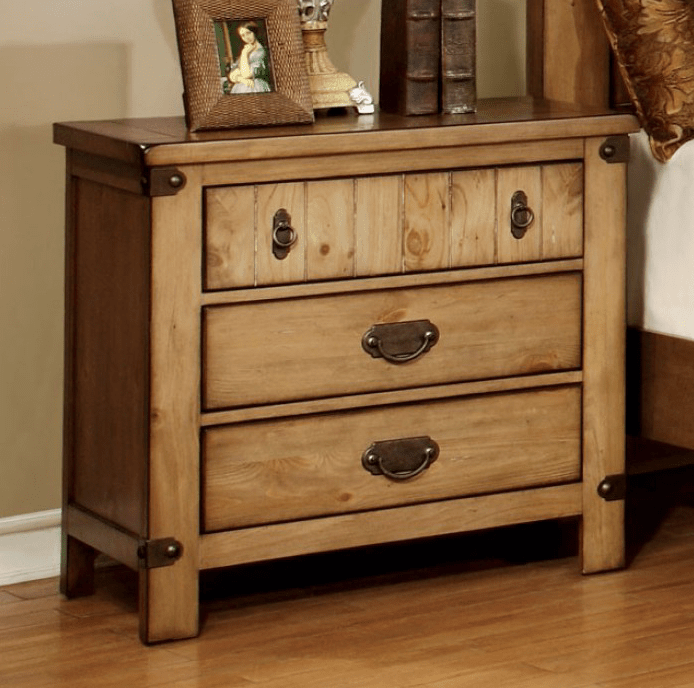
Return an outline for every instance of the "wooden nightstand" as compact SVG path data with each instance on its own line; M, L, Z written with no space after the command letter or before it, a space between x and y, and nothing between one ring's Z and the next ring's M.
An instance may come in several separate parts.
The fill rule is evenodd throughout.
M480 101L478 114L455 118L343 117L320 119L315 125L188 135L178 118L55 125L55 141L67 147L67 293L63 592L70 596L87 592L93 583L93 551L102 551L140 571L141 637L147 643L197 634L199 570L316 552L561 517L582 517L582 571L591 572L621 567L624 561L624 273L625 171L634 117L529 99Z

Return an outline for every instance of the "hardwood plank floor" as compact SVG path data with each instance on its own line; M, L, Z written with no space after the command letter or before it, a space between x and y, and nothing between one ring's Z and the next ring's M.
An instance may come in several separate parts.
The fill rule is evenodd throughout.
M201 582L202 633L198 639L145 647L138 642L136 576L120 566L99 569L95 596L67 601L58 594L56 579L0 587L0 685L15 688L149 687L202 688L413 688L417 686L483 688L694 688L694 466L630 478L627 504L629 565L625 571L585 577L579 574L576 522L538 524L416 543L323 555L205 574Z

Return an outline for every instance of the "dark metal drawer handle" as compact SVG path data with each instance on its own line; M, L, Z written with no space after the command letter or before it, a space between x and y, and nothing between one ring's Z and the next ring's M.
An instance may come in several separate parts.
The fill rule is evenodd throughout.
M511 202L511 231L514 238L519 239L523 238L529 226L534 222L535 216L533 210L528 205L528 200L527 196L524 192L519 190L513 194Z
M362 336L362 348L374 358L383 358L389 362L397 364L409 362L421 356L436 344L439 338L439 329L428 320L410 322L379 324L373 326Z
M437 458L439 454L439 445L428 436L374 442L362 455L362 466L372 474L377 476L382 475L392 480L401 481L413 478L424 472Z
M272 250L275 257L280 260L284 259L288 254L292 246L297 240L297 233L291 226L291 217L286 209L280 208L275 214L273 218L273 232L272 236L273 240Z

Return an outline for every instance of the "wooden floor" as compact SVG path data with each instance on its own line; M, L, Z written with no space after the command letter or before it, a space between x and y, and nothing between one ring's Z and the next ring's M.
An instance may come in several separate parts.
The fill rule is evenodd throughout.
M571 688L679 688L694 685L694 468L682 468L671 472L630 477L628 507L629 568L620 572L582 578L578 571L575 523L551 523L402 546L372 549L215 573L202 579L203 631L198 639L144 648L137 639L135 580L129 571L116 567L99 570L95 597L67 601L59 597L56 579L0 588L0 685L14 688L117 687L233 688L241 685L268 688L416 687Z

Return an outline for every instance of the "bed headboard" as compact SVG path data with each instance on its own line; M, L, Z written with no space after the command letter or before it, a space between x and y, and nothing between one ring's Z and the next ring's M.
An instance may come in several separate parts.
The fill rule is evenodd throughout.
M527 74L528 94L536 97L606 107L626 104L628 100L621 79L613 69L610 49L595 0L527 0Z

